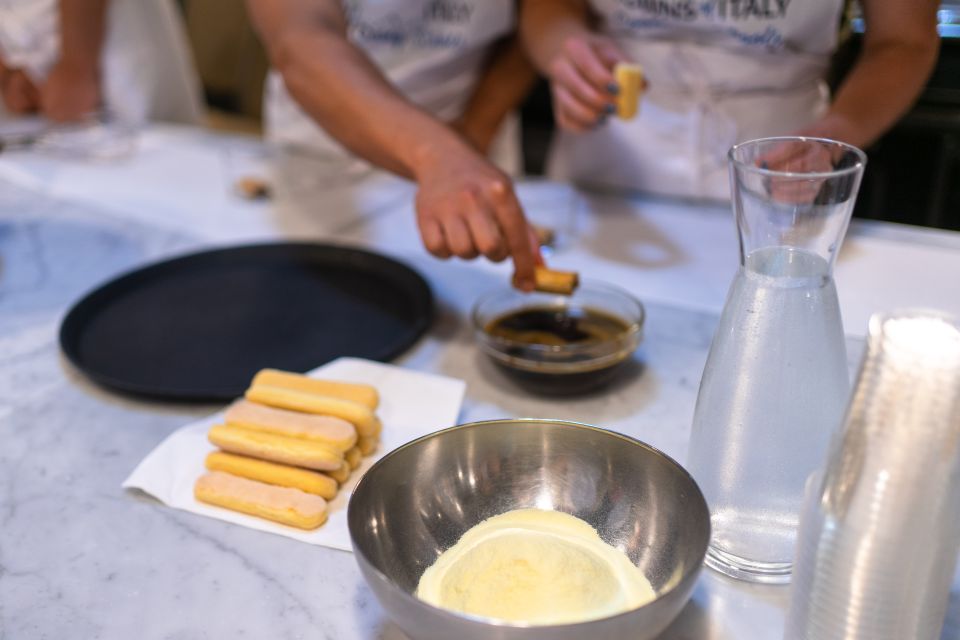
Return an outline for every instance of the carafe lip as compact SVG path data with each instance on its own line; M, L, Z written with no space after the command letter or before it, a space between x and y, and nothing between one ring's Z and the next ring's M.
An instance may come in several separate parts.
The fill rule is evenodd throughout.
M774 177L809 179L828 179L855 173L865 168L867 161L867 156L861 149L844 142L828 138L804 136L776 136L749 140L733 145L728 152L728 158L731 164L739 169L760 175ZM848 166L829 171L817 172L801 172L781 171L754 165L736 158L736 152L743 147L760 143L791 142L797 141L808 142L818 142L842 148L845 153L851 153L857 160Z

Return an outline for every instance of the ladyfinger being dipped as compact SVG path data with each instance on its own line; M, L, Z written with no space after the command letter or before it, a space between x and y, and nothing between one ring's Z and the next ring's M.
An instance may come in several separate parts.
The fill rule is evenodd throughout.
M548 293L555 293L564 295L568 295L572 294L579 284L579 278L578 273L552 270L545 267L535 267L535 290Z
M309 414L270 407L241 399L234 402L226 411L224 420L227 424L283 436L301 438L325 444L341 451L346 451L356 445L357 433L353 424L341 418Z
M324 498L306 493L301 490L276 486L239 477L220 471L213 471L205 474L196 481L193 494L198 501L270 520L305 530L315 529L327 520L327 503Z
M317 470L329 471L339 469L343 463L343 453L326 445L312 441L288 437L227 425L217 425L212 427L208 433L208 441L228 452L248 456L269 461Z
M378 421L375 415L367 406L348 400L269 385L255 384L244 393L247 400L282 409L322 415L330 415L344 419L353 424L359 436L368 436L378 432Z
M336 496L338 485L336 480L322 473L309 470L219 451L209 453L205 461L206 468L211 471L222 471L237 476L273 485L297 489L330 500Z
M373 386L365 384L349 383L313 378L305 375L273 369L263 369L254 376L251 386L262 385L280 387L300 391L349 400L363 405L372 410L377 409L379 402L379 393Z

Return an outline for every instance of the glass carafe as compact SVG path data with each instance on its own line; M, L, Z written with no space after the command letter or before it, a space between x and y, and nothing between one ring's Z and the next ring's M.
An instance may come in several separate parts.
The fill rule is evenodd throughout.
M832 267L850 219L865 161L864 153L851 146L827 140L803 138L774 138L747 142L733 147L729 153L733 207L740 241L740 268L731 286L705 367L695 410L688 462L711 508L712 539L705 564L731 576L754 582L788 582L805 480L824 462L831 433L840 425L850 390L844 336Z

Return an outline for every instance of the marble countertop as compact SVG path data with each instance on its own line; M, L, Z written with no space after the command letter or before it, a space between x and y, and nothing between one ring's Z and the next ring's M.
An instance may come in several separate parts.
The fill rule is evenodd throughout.
M137 155L122 162L91 164L28 153L0 155L0 638L261 638L404 639L404 635L386 618L362 580L351 554L308 545L170 509L120 489L120 482L158 442L178 427L219 407L154 403L118 396L92 385L63 361L56 341L59 323L72 301L107 278L148 261L205 246L282 237L325 239L371 246L407 261L427 276L439 302L438 321L426 337L397 361L402 366L459 377L469 383L461 421L517 416L553 417L594 423L641 438L683 462L699 378L726 289L737 265L736 242L729 211L662 202L580 194L561 184L529 183L520 188L527 209L569 233L568 243L550 258L556 266L575 268L596 279L612 281L642 297L648 310L645 338L629 371L607 391L582 398L540 399L516 390L475 349L466 315L478 292L503 285L509 266L434 261L419 248L411 208L412 186L380 174L327 175L315 170L303 183L283 186L272 203L239 201L229 189L236 176L260 168L266 152L255 142L189 130L159 128L143 134ZM960 235L864 223L853 228L836 270L853 367L862 346L861 336L870 311L905 305L936 306L960 314L960 286L942 273L960 273ZM687 608L663 637L667 640L780 638L789 589L744 585L705 571ZM960 582L956 582L943 638L960 638Z

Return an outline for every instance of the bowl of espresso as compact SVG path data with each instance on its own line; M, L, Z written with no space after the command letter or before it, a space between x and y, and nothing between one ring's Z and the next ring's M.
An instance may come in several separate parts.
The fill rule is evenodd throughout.
M615 378L640 343L645 313L642 304L628 293L608 285L586 282L570 296L540 293L525 293L512 289L496 291L483 296L474 306L473 319L476 336L484 352L501 368L525 388L541 393L566 394L590 391L606 384Z

